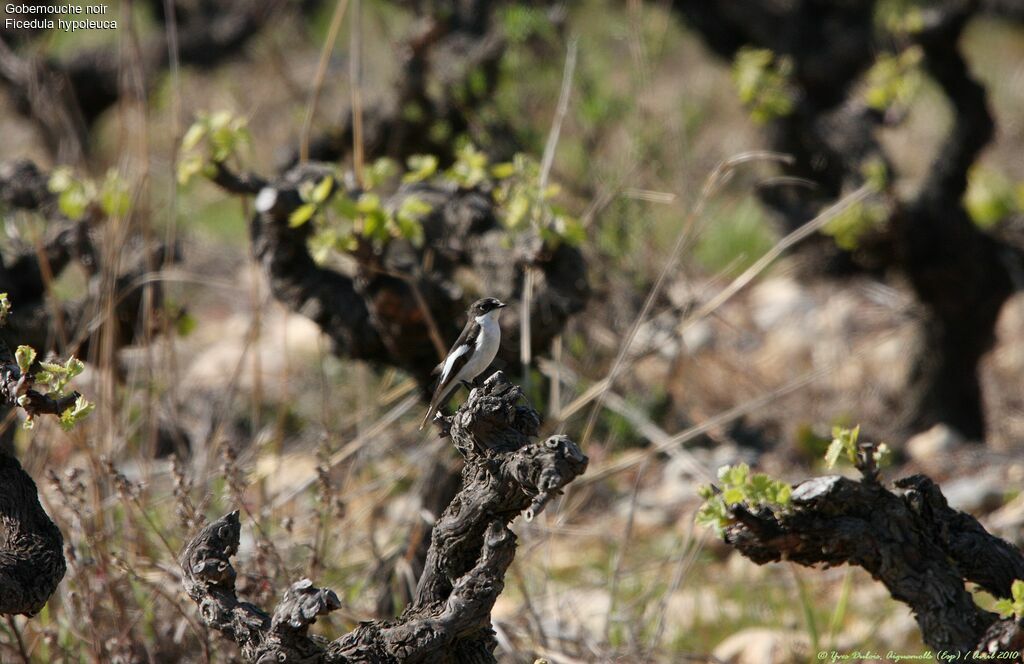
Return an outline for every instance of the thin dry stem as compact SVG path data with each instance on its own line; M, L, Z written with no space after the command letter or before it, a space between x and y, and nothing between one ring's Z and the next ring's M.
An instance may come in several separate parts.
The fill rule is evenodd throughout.
M299 159L301 163L307 162L309 155L309 139L313 121L325 78L328 64L341 27L343 18L348 4L348 0L337 0L328 31L327 38L321 50L320 57L313 81L313 86L307 106L300 137L300 148Z

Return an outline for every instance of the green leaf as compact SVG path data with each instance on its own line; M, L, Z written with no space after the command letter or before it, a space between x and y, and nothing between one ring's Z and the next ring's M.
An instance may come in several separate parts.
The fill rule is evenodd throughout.
M792 66L788 59L777 58L771 50L745 47L738 51L733 63L732 76L741 102L750 109L753 120L759 123L764 123L776 118L789 115L795 106L795 94L789 82Z
M827 450L825 460L829 468L833 467L840 456L845 454L846 458L852 463L856 464L857 460L859 432L859 425L851 429L835 426L832 431L833 439Z
M41 361L39 365L41 369L35 376L36 381L46 384L52 392L61 395L65 387L69 381L83 372L85 367L84 363L72 356L63 365L55 363Z
M849 251L857 249L863 237L873 230L883 225L889 214L889 210L884 204L871 201L859 201L850 205L845 209L837 214L823 227L822 232L832 237L839 248Z
M128 212L131 204L129 187L112 168L107 173L100 192L100 205L104 212L110 217L124 217Z
M968 173L968 185L963 200L967 212L976 225L983 229L991 228L1011 214L1020 209L1013 186L1007 178L997 171L981 166L973 166Z
M789 484L780 482L781 486L779 486L775 495L774 502L783 506L789 505L791 500L792 488Z
M65 363L64 367L67 373L68 378L71 379L75 378L83 372L85 368L84 362L72 356Z
M333 208L339 215L353 221L359 217L359 212L357 204L353 199L346 195L338 195L333 200Z
M211 178L217 171L215 165L225 161L238 154L239 149L250 140L245 118L233 115L226 111L220 111L212 115L201 113L182 138L180 156L178 160L177 175L179 184L185 184L196 175L201 173Z
M0 326L6 324L7 319L12 309L12 306L7 293L5 292L0 294Z
M230 111L224 110L213 113L209 118L209 126L214 130L227 128L232 119L232 115Z
M432 206L414 195L411 195L404 198L400 206L397 215L405 217L415 220L419 220L426 216L433 210Z
M407 165L409 170L403 177L403 182L416 182L423 181L431 177L436 173L439 163L437 157L433 155L412 155L407 161Z
M386 157L382 157L374 161L366 171L364 175L365 184L367 188L376 188L396 175L398 171L398 165L394 160Z
M388 216L378 207L372 209L364 215L362 233L366 237L381 242L386 241L390 234L388 228Z
M740 503L744 501L746 497L744 492L741 488L732 487L724 490L722 494L723 499L728 505L732 505Z
M729 513L728 508L721 496L716 495L709 498L699 509L696 516L696 522L700 525L713 528L720 535L731 519Z
M48 182L48 188L50 192L59 194L67 190L74 182L72 171L69 167L63 166L54 169Z
M424 240L424 234L422 226L418 219L411 218L400 214L396 216L396 222L398 226L400 236L408 240L416 247L422 247Z
M863 164L860 170L865 179L866 183L870 185L871 189L876 192L883 192L891 180L887 165L883 159L875 157L868 160Z
M236 116L227 111L219 111L204 121L206 126L207 149L204 161L211 161L215 163L224 162L237 153L241 146L249 142L249 135L244 118Z
M326 201L332 190L334 182L334 178L328 175L319 182L312 191L310 199L313 203L319 204Z
M502 162L504 163L495 164L491 169L491 173L492 177L499 180L508 178L512 176L516 173L516 168L514 164L510 162Z
M999 599L994 606L995 611L999 613L1002 618L1007 618L1014 614L1014 603L1008 599Z
M366 214L376 212L381 210L381 203L380 198L377 194L370 192L366 192L361 195L356 203L356 209L359 213Z
M190 151L197 147L206 135L207 127L204 122L198 121L192 124L184 136L181 143L181 151L186 152Z
M289 226L293 228L301 226L310 220L317 210L317 206L312 203L306 203L293 210L289 217Z
M578 220L572 217L559 215L555 217L554 223L556 230L562 239L572 246L578 246L583 243L586 238L585 230L582 223Z
M467 141L456 150L456 161L449 170L449 175L456 183L465 188L474 188L487 178L487 172L488 160L486 154L478 150L472 143Z
M326 261L330 254L335 251L343 251L341 240L338 231L333 228L328 227L321 229L311 237L308 243L311 255L317 264L321 264Z
M514 230L520 229L525 225L530 208L530 202L528 197L524 194L520 194L513 197L506 206L505 221L507 227Z
M866 74L867 88L864 94L865 103L876 110L883 111L893 106L907 106L921 85L922 77L919 65L924 55L920 47L914 46L897 55L883 54L877 58L875 63Z
M749 477L749 466L745 463L741 463L733 466L727 466L719 470L719 477L726 486L740 486L745 485Z
M825 457L826 466L830 469L834 467L843 451L843 442L837 439L834 439L829 445Z
M79 396L76 400L74 405L65 410L60 416L60 425L65 431L69 431L80 422L90 415L95 409L95 405L86 400L84 397Z
M76 220L82 217L90 202L90 198L87 193L86 188L83 184L75 182L58 197L58 207L63 214L70 219Z
M185 337L191 334L197 327L197 321L195 317L187 313L182 313L175 319L175 331L179 337Z
M705 485L698 488L698 493L704 501L697 514L697 520L699 524L712 527L720 534L732 519L730 512L731 505L746 504L753 508L768 507L775 509L784 509L790 503L791 493L790 485L762 473L751 475L747 465L742 463L734 466L725 466L719 469L718 476L722 483L721 493L717 493L713 487Z
M36 357L36 350L30 346L24 345L19 345L15 353L16 361L22 373L27 374Z
M200 174L203 170L206 162L201 154L192 154L178 161L177 178L180 185L186 185L195 175Z

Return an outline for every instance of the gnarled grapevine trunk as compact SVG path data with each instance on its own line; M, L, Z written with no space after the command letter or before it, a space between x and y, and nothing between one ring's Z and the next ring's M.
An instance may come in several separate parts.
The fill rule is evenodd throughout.
M988 533L974 517L950 508L939 487L923 474L897 480L892 490L881 484L870 458L875 448L863 445L860 466L864 476L861 482L838 476L816 477L794 486L789 509L774 511L765 507L753 512L739 504L731 510L736 521L724 531L725 542L757 564L785 560L806 566L835 566L846 564L861 566L885 586L893 597L911 607L925 643L934 649L961 653L960 660L977 651L1015 661L1010 653L1024 649L1024 632L1019 621L1000 617L979 607L964 585L969 581L997 597L1010 597L1013 580L1024 578L1024 556L1016 547Z
M203 622L237 642L247 660L254 662L298 661L331 663L494 662L495 641L489 614L503 587L505 573L514 556L516 536L507 527L522 512L530 519L570 482L586 470L587 458L572 441L561 435L535 442L540 421L538 413L529 406L518 405L522 392L499 372L471 392L467 402L441 424L465 460L460 489L435 526L425 568L413 603L397 618L363 623L352 632L329 643L306 634L318 616L340 606L333 591L315 588L308 579L293 584L272 614L238 598L235 592L236 573L229 559L236 553L241 529L236 511L205 527L186 547L180 557L186 591L198 605Z
M694 28L717 55L731 60L744 45L768 49L792 62L791 88L794 108L765 126L770 148L795 157L785 173L814 184L766 189L762 198L788 231L799 227L836 199L862 185L871 173L884 168L887 182L876 201L890 207L889 219L862 238L856 251L841 250L828 236L806 243L803 255L818 274L841 276L852 272L897 273L905 278L922 308L921 333L902 410L893 428L912 433L943 421L971 440L982 440L986 429L977 364L994 343L994 327L1001 307L1016 289L1011 276L1024 266L1024 248L1000 241L974 224L962 205L968 172L994 133L994 119L988 107L986 90L972 74L958 44L967 22L983 7L974 0L946 0L921 7L922 27L884 40L877 38L876 2L740 0L733 2L682 1L672 6ZM878 137L881 129L895 121L895 114L869 107L863 96L862 78L882 51L914 47L920 50L920 68L936 83L951 107L953 122L934 155L919 187L905 196L894 189L893 164Z

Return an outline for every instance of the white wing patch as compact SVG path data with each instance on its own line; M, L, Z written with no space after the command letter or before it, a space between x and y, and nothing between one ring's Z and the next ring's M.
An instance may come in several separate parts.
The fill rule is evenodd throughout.
M456 359L470 351L470 346L467 344L462 344L446 358L439 381L439 384L445 384L450 377L451 371Z

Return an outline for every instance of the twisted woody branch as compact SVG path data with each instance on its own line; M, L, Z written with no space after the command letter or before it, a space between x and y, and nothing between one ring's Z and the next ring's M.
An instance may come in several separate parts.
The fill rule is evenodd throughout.
M847 564L860 566L885 585L892 597L910 606L926 644L937 650L989 654L1019 652L1024 648L1024 630L1019 620L1002 618L977 606L964 584L970 582L999 598L1010 598L1012 581L1024 577L1024 555L1011 544L988 533L974 517L950 508L939 487L926 476L916 475L897 480L891 490L879 482L872 461L873 447L863 445L859 466L864 477L859 481L837 476L816 477L793 487L790 509L776 512L764 507L754 512L740 505L732 509L735 522L724 530L725 541L757 564L786 560L805 566L829 567Z
M102 221L90 210L82 220L69 220L59 213L54 195L47 188L49 176L27 160L0 163L0 207L6 210L32 211L48 221L41 249L11 252L6 261L0 259L0 292L5 292L15 304L0 338L0 418L9 423L0 431L0 614L36 615L52 594L66 571L61 533L40 505L36 485L14 456L13 442L14 426L8 413L20 407L30 416L59 415L73 405L79 395L75 393L56 398L33 389L33 376L22 373L9 346L16 340L44 352L54 350L86 356L99 331L89 330L84 323L94 315L92 298L56 304L46 302L47 276L56 277L73 262L79 263L90 279L90 289L96 287L101 276L100 254L91 235L91 226ZM143 288L138 285L138 277L161 258L161 249L136 259L136 266L115 276L117 299L110 322L102 330L114 335L117 347L139 337L143 315ZM61 321L64 332L81 331L80 338L67 338L68 348L57 348L56 320ZM154 285L150 301L155 308L161 306L160 289ZM53 307L59 307L59 315L55 316Z
M40 505L36 485L13 456L0 450L0 614L9 615L15 614L34 615L41 610L63 577L66 569L63 553L63 539L59 530ZM79 395L75 392L58 398L42 394L32 388L32 376L21 373L14 355L4 341L0 338L0 403L7 408L21 407L30 416L46 414L58 415L73 405Z
M521 237L510 243L489 192L440 184L405 185L386 205L397 207L406 196L414 195L434 209L424 221L424 246L417 248L407 241L392 240L379 252L366 245L354 253L355 269L345 272L316 264L307 247L311 225L291 229L287 217L302 203L297 192L302 182L316 182L329 172L321 162L344 162L354 146L353 113L346 109L340 123L311 142L307 164L292 156L286 169L276 179L235 172L221 163L212 180L228 193L260 196L250 228L253 254L262 265L276 297L287 306L315 321L332 341L334 354L400 368L413 375L426 393L438 358L438 345L457 336L469 297L456 279L458 273L471 270L490 295L515 304L529 275L533 286L529 312L531 345L534 352L543 352L573 314L583 309L589 292L582 255L574 247L545 248L537 238ZM431 154L444 166L454 160L455 136L471 135L494 153L509 156L516 151L508 126L488 131L480 113L498 83L506 42L497 13L502 2L434 0L401 3L421 17L398 50L402 67L385 96L363 109L361 147L367 160L387 156L403 162L413 154ZM519 364L521 309L514 304L503 317L501 361L509 365ZM552 20L558 20L558 11L548 8Z
M203 622L237 642L248 662L271 662L494 662L495 642L489 614L503 587L505 573L514 556L516 536L507 527L522 512L529 518L541 511L548 501L585 470L588 460L574 443L562 435L536 442L540 415L528 405L519 405L522 392L499 371L471 393L467 402L441 424L465 460L459 491L435 525L424 571L414 601L398 618L363 623L350 633L331 642L308 634L308 627L320 616L340 606L333 591L315 588L308 579L293 584L272 614L238 598L235 591L236 573L229 559L237 552L241 527L236 511L205 527L186 547L180 557L186 591L198 605Z
M695 29L713 53L731 60L746 44L767 49L791 62L792 109L765 126L771 148L794 156L785 173L799 178L800 185L771 187L761 194L787 232L811 220L819 210L866 182L872 168L892 173L894 166L879 138L882 128L900 122L906 114L870 107L860 92L864 76L879 54L912 47L920 51L920 68L935 81L948 103L954 120L934 153L920 187L908 194L893 187L894 175L874 202L889 211L885 220L860 238L853 252L839 247L824 235L805 245L804 264L821 275L900 274L910 286L923 314L921 341L916 350L903 411L894 421L896 430L917 431L943 421L971 439L982 439L986 430L977 363L994 343L994 328L1001 306L1015 291L1014 275L1024 266L1024 245L982 230L973 223L962 204L968 172L994 134L995 125L984 86L973 76L959 44L970 19L1000 3L1019 10L1021 2L981 3L975 0L946 0L923 5L919 30L880 39L876 15L880 2L739 0L726 3L681 0L672 7Z
M288 222L290 213L303 203L298 194L301 184L319 182L328 171L325 164L303 163L293 154L285 171L275 178L235 172L221 164L212 180L228 193L257 196L257 211L250 222L251 248L279 302L314 321L331 341L333 354L399 368L410 374L428 396L434 369L446 342L458 335L467 302L474 297L462 287L469 272L487 293L513 305L502 316L502 339L498 367L520 364L522 318L529 316L530 349L535 353L544 352L574 314L582 310L590 293L582 253L565 244L549 249L535 237L511 237L500 221L492 195L482 188L464 189L445 183L406 185L384 204L395 209L411 194L434 210L423 220L424 241L421 247L396 238L379 249L361 245L347 268L316 264L308 248L310 225L293 229ZM455 136L467 134L488 147L491 154L509 156L517 150L511 129L485 122L481 109L492 99L506 45L496 14L498 2L403 2L421 18L398 51L402 66L392 87L362 111L362 147L367 160L385 156L404 161L413 154L432 154L445 166L454 159ZM309 158L324 162L345 162L354 146L354 115L346 109L340 121L310 142ZM458 477L444 460L432 459L431 481L423 483L420 497L423 507L436 514L453 496ZM431 532L424 523L410 534L405 560L416 574L422 569ZM392 615L393 592L382 592L378 615ZM391 576L395 560L385 561L381 576ZM528 279L531 285L528 312L522 299ZM394 589L404 596L407 586L401 584Z
M317 183L333 171L325 164L307 163L293 167L271 182L255 174L236 174L221 163L212 181L233 194L257 195L256 212L250 223L252 250L268 278L274 295L286 306L316 322L333 343L334 354L402 368L416 378L426 391L439 358L431 324L440 339L456 338L468 297L456 280L458 272L471 270L490 295L513 303L502 320L502 344L498 360L512 366L519 364L520 317L525 315L520 298L528 271L533 284L529 310L531 342L534 352L543 351L561 331L571 315L582 309L589 293L584 260L579 250L565 243L551 249L529 234L511 237L497 216L497 206L489 192L481 188L465 189L444 182L405 185L384 204L398 208L405 197L414 195L433 209L423 220L424 241L421 247L396 237L380 248L361 246L353 253L355 267L346 271L315 262L307 245L312 229L310 223L296 228L289 225L289 215L303 203L298 192L302 183Z

